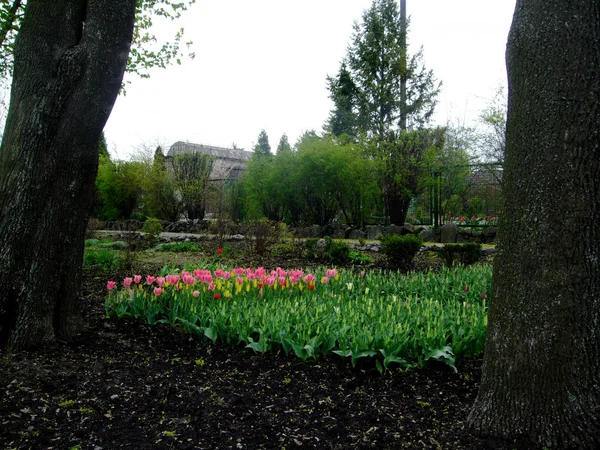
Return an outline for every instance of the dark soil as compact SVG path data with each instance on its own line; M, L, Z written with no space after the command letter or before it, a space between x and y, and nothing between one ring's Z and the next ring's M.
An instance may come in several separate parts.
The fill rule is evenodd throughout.
M0 449L213 449L302 448L337 449L369 448L378 449L507 449L528 447L479 438L464 431L464 423L477 392L482 360L459 360L457 375L442 366L400 373L396 371L381 375L372 367L353 368L335 355L328 359L305 363L282 354L256 354L247 349L230 347L192 338L165 325L150 327L145 324L106 318L103 305L106 279L121 279L123 275L86 269L82 310L89 328L73 342L16 354L0 353Z

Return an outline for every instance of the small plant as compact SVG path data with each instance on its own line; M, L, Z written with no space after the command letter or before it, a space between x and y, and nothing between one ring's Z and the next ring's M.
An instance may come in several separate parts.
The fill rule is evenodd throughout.
M163 230L162 223L159 219L153 218L148 218L144 224L143 231L145 234L145 238L150 246L155 246L158 242L161 234Z
M422 245L422 237L410 235L402 236L393 234L391 235L385 235L380 238L382 251L386 256L392 265L401 269L406 270L410 269L414 257Z
M450 267L456 262L465 265L470 265L478 262L482 255L481 244L473 242L460 244L446 244L438 250L439 254L445 261L448 267Z
M365 238L361 236L362 237L359 237L358 241L360 246L363 247L364 247L366 243L366 239Z
M114 250L107 249L95 250L91 249L85 251L84 256L84 266L93 267L97 267L101 268L106 271L118 269L120 265L120 261L118 255Z
M330 262L334 264L346 264L349 260L350 248L346 242L339 240L334 240L330 238L326 238L326 249Z
M270 221L266 219L263 219L255 224L253 228L254 234L254 250L256 254L263 255L267 253L272 246L280 241L282 235L285 231L285 224Z
M154 251L163 252L172 252L176 253L187 252L197 252L201 250L192 242L173 242L171 243L164 243L157 245L154 249Z
M374 260L363 252L355 251L350 251L349 256L349 262L354 265L364 265L371 264Z

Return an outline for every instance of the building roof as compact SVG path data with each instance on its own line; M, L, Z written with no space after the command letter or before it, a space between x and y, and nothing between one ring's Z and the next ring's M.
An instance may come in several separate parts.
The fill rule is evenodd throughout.
M236 149L219 147L180 141L178 141L171 145L166 157L174 157L181 154L202 152L211 155L218 159L222 159L242 161L246 161L250 160L252 156L252 152L249 152L242 149Z

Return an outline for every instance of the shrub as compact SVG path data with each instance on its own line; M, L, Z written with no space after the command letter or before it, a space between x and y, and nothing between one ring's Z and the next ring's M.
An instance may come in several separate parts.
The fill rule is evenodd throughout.
M339 240L333 240L330 238L326 238L326 251L328 255L330 262L334 264L346 264L349 260L350 248L346 242Z
M94 267L98 267L107 270L114 270L118 269L120 265L120 261L117 253L113 250L105 249L100 250L89 250L85 251L84 256L84 266Z
M390 263L396 267L406 270L410 268L413 258L420 248L422 244L422 237L410 235L403 236L392 234L382 236L380 239L382 245L381 249L388 259Z
M364 265L369 264L373 262L373 259L364 253L357 251L351 251L349 254L349 260L351 264L356 265Z
M459 244L446 244L438 250L440 256L445 260L446 263L450 268L456 261L464 265L470 265L476 263L482 256L481 244L474 242Z
M144 224L143 230L145 234L146 241L152 246L156 245L158 243L160 235L163 232L162 223L159 219L153 218L148 218Z

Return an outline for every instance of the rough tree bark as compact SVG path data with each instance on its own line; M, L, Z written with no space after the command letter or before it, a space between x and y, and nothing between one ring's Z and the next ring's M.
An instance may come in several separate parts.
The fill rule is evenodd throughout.
M97 166L99 137L120 90L132 37L137 0L29 0L21 30L15 43L13 84L7 122L0 152L0 293L0 346L18 349L46 343L57 339L68 340L76 334L81 324L78 314L78 296L85 231L88 221Z
M468 422L472 430L488 435L512 439L522 437L553 448L600 448L600 74L600 0L518 0L507 46L509 92L505 173L505 212L499 235L499 251L495 262L482 383Z

